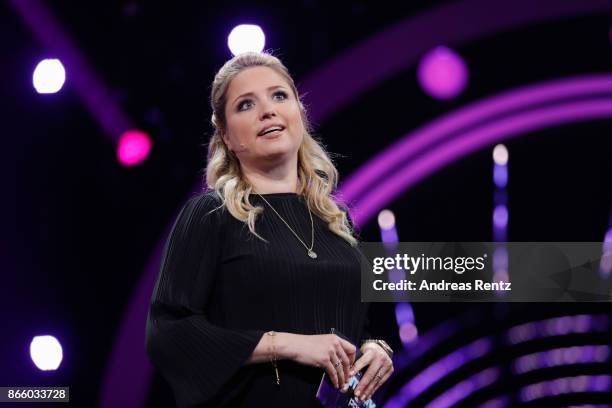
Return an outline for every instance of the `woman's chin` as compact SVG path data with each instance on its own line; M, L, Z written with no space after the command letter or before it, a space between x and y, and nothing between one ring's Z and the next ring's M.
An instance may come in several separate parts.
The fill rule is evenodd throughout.
M294 156L296 152L291 146L285 146L280 144L277 146L270 146L263 148L259 150L259 154L264 160L269 162L272 161L287 160Z
M289 139L283 136L268 140L260 140L258 144L258 150L263 154L268 154L289 153L295 151L293 144Z

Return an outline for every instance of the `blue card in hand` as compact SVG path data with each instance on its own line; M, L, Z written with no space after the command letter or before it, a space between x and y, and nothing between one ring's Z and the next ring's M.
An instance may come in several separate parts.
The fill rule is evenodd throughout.
M324 373L316 395L317 399L322 403L325 408L375 408L376 405L372 399L364 402L360 400L353 394L363 374L360 370L348 380L348 389L344 391L340 389L336 389L326 372ZM331 333L337 335L345 340L351 342L347 338L338 331L332 328ZM361 350L356 346L356 351L355 362L361 357Z

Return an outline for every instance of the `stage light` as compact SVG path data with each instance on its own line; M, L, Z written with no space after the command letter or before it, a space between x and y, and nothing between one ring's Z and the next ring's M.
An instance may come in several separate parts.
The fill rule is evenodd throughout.
M120 138L117 150L117 157L120 163L126 167L138 165L144 161L148 156L152 147L152 143L149 136L145 132L134 129L124 132Z
M396 319L399 324L402 325L406 323L415 323L414 311L409 303L396 303Z
M468 77L468 70L466 64L460 56L449 48L443 46L439 46L430 51L424 56L419 64L417 74L420 84L424 91L434 98L441 99L451 99L459 95L464 89L467 83Z
M395 227L395 217L393 212L389 210L385 209L380 212L378 216L378 223L380 228L384 230L387 230L392 228Z
M508 179L508 167L504 165L497 165L497 163L494 167L494 172L493 176L495 185L500 189L504 189L507 185Z
M493 259L494 269L501 269L508 270L508 256L509 256L507 248L502 245L500 245L495 248L493 255Z
M405 323L400 326L399 331L399 335L401 340L403 344L408 344L412 343L417 340L418 336L418 330L416 326L412 323Z
M246 52L260 52L264 49L265 43L265 35L262 29L258 25L243 24L235 27L229 34L227 43L229 48L233 55L237 55Z
M30 354L31 358L37 367L41 370L56 370L59 366L62 360L63 356L61 344L59 342L56 338L50 335L35 336L30 345Z
M509 276L507 271L502 269L494 271L493 276L493 281L496 282L502 281L503 282L509 282Z
M508 151L505 145L501 144L499 144L494 147L493 152L493 159L495 163L496 164L502 166L506 165L508 163L509 155Z
M34 71L33 76L33 85L38 93L43 94L56 93L61 89L65 81L66 75L65 70L61 62L57 59L45 59L39 62Z
M495 227L500 228L504 228L507 226L508 220L508 210L506 206L504 205L499 205L495 207L493 215L493 220Z

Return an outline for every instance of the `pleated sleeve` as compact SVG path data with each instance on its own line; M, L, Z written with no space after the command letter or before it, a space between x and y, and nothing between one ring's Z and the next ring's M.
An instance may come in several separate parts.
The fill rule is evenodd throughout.
M257 330L231 330L211 324L206 315L206 306L214 286L215 276L219 269L221 250L221 238L223 234L221 210L217 208L220 203L210 194L206 193L190 198L180 211L165 245L160 270L152 297L147 320L145 347L152 364L170 384L174 392L178 407L196 406L208 402L237 373L252 353L265 331Z

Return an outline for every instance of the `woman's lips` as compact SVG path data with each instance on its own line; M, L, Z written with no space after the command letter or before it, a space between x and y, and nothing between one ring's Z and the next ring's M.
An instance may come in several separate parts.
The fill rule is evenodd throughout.
M284 130L273 131L269 133L259 136L261 138L272 139L278 137L286 129L282 129Z

